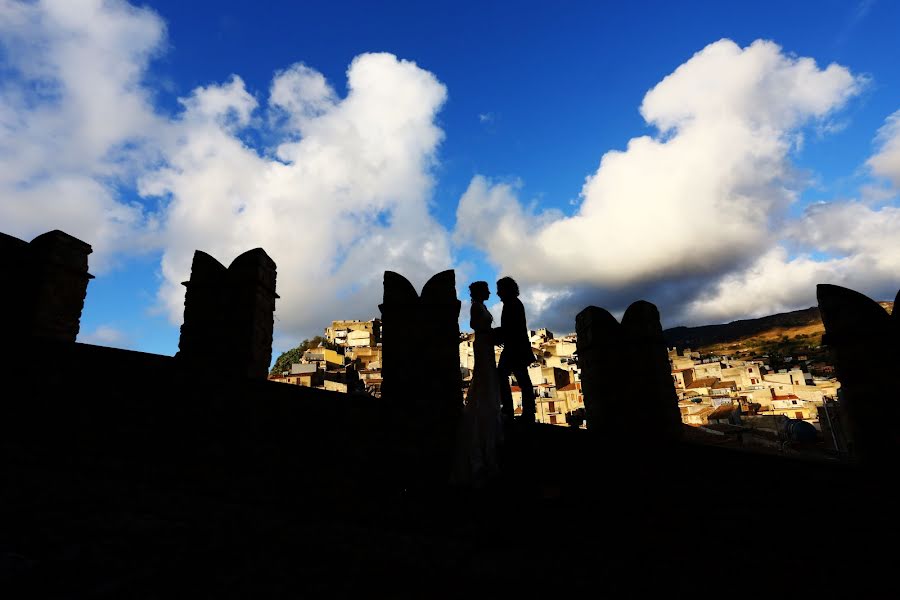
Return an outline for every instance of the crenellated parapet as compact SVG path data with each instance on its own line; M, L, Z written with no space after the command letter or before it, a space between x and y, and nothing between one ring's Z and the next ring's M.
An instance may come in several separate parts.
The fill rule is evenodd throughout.
M588 429L612 437L627 436L642 443L669 441L680 439L682 428L677 398L671 378L666 346L662 333L659 312L655 305L645 301L636 301L627 309L620 324L607 310L593 306L587 307L576 316L577 348Z
M439 464L449 467L450 454L462 405L462 380L459 365L459 313L461 304L456 295L454 270L447 270L432 277L425 285L420 296L410 282L398 273L386 271L384 277L384 302L379 306L382 317L382 396L391 406L418 452L419 474L427 473L447 474Z
M94 277L88 271L88 256L93 251L90 245L58 229L37 236L30 243L0 232L0 264L9 285L4 286L0 307L6 321L5 332L14 339L32 337L74 343L80 330L80 320L89 281Z
M622 319L622 328L624 336L626 363L631 374L630 380L639 382L645 392L641 394L643 398L643 404L634 405L635 411L644 432L658 439L673 440L681 438L682 424L677 395L673 383L666 345L663 334L659 312L655 304L640 300L631 304L625 312Z
M625 382L619 371L619 365L623 334L621 326L618 322L607 310L594 306L588 306L576 316L577 349L588 428L595 432L615 433L628 424L627 417L619 412L618 403L626 395Z
M253 378L262 379L266 377L271 359L276 293L276 265L262 248L256 248L240 255L227 268L205 252L195 250L190 280L183 283L186 287L184 316L177 357L186 363Z
M841 383L840 403L846 417L852 444L851 453L861 460L868 462L893 461L900 451L900 385L893 370L900 360L900 317L895 299L894 312L889 315L878 303L858 292L837 285L821 284L817 286L817 298L823 323L826 331L822 341L831 351L838 379Z

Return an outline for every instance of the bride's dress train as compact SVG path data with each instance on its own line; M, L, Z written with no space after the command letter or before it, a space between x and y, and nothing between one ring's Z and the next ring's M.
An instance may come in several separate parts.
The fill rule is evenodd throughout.
M498 450L502 440L502 429L499 375L497 370L491 328L493 318L483 303L472 302L470 325L475 332L474 345L474 365L473 374L462 413L457 444L456 458L451 479L453 483L478 487L484 484L499 472Z

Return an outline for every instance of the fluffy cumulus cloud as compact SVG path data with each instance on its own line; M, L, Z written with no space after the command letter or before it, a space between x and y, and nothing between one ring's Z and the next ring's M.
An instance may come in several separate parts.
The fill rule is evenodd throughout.
M118 1L67 0L25 3L0 0L0 32L4 46L4 82L0 94L0 218L6 231L25 238L57 226L93 244L92 271L100 273L118 257L149 250L162 253L159 301L176 324L182 319L184 280L188 279L193 251L202 248L226 264L243 251L262 246L278 264L277 328L284 344L320 331L323 324L340 315L366 317L377 314L382 272L389 268L405 273L419 287L434 272L450 267L449 235L429 214L435 153L444 135L434 120L446 97L446 88L430 72L387 53L359 55L347 69L347 94L342 98L318 71L299 62L274 75L270 90L248 90L239 76L198 88L180 100L181 110L167 115L156 110L146 80L148 65L165 41L165 25L155 13ZM258 147L245 141L261 131L272 146Z
M389 54L362 54L348 66L345 94L313 67L297 62L274 74L268 90L248 89L239 75L193 89L171 114L160 110L147 79L150 63L166 44L164 23L154 12L117 0L0 1L0 219L4 231L26 238L60 227L94 245L91 270L99 275L130 253L155 252L161 256L159 302L176 324L182 316L183 290L195 248L205 250L226 264L243 251L262 246L278 264L277 348L313 334L334 317L375 315L383 270L400 270L419 288L431 274L453 266L452 243L479 247L500 270L519 279L534 322L568 329L573 315L587 304L600 304L617 312L641 296L659 304L670 322L719 320L812 304L815 282L832 281L887 295L900 265L900 254L890 250L900 228L896 191L900 185L900 112L886 118L868 165L878 192L858 200L811 205L797 218L786 216L805 184L790 162L806 128L834 130L834 116L864 83L844 67L788 55L773 43L758 41L743 49L726 39L703 48L647 93L639 110L655 133L630 140L624 149L607 152L583 185L580 204L572 215L522 204L519 184L475 176L459 203L453 236L430 213L436 155L444 134L435 121L448 92L428 70ZM84 337L106 343L124 343L116 330L100 328Z
M451 265L448 233L429 215L428 202L434 182L431 173L435 151L444 134L433 121L447 94L444 86L428 71L388 54L365 54L354 59L347 72L348 94L341 99L319 73L299 63L276 75L263 109L236 76L226 84L201 88L182 101L185 109L163 147L164 165L140 178L140 193L169 199L161 234L164 246L162 299L175 319L182 311L184 281L195 248L201 248L227 263L243 250L262 246L278 264L279 324L281 330L313 332L338 315L370 316L376 314L383 270L399 270L421 287L428 276ZM242 143L241 133L261 110L283 140L266 155Z
M839 202L807 210L800 223L788 219L787 210L806 184L791 163L791 153L800 145L805 126L827 131L832 118L865 83L842 65L819 66L811 59L789 55L773 42L758 41L743 49L727 39L702 49L646 93L639 111L657 133L631 139L624 150L604 153L597 171L585 179L578 211L568 216L528 210L519 199L515 187L476 176L459 202L455 239L479 246L501 271L515 275L535 289L542 300L533 304L536 313L565 327L577 310L592 302L619 311L640 296L660 304L669 323L715 321L814 304L815 283L823 281L863 284L868 290L896 271L898 257L886 242L897 231L894 208ZM881 150L869 163L875 174L894 179L897 153L897 115L893 116L880 134ZM855 223L853 232L846 230L848 219Z
M818 203L808 206L799 218L786 222L779 231L779 242L744 268L727 274L701 290L686 306L684 312L688 317L708 321L725 319L743 315L763 315L813 304L816 283L832 283L857 289L878 300L892 299L897 294L900 253L895 241L900 235L900 210L896 193L900 174L898 112L888 117L876 137L877 150L867 162L874 178L886 178L895 185L893 190L867 184L860 189L860 198ZM788 255L787 247L794 248L794 256Z
M0 217L5 230L28 239L62 223L68 232L92 243L96 249L91 268L102 273L117 251L142 249L153 243L153 224L139 204L122 201L115 189L118 183L134 176L135 165L153 159L151 137L159 128L148 90L140 84L148 64L165 37L165 26L155 13L119 2L61 0L30 3L0 0L0 40L3 56L0 69Z

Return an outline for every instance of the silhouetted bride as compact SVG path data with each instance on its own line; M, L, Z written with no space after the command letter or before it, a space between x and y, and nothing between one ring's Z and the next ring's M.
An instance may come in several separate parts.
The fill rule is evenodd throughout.
M484 304L490 295L487 282L477 281L469 286L471 298L470 326L474 331L474 368L464 407L460 425L456 458L452 479L454 483L479 487L499 472L498 447L502 440L499 376L496 365L492 332L492 316Z

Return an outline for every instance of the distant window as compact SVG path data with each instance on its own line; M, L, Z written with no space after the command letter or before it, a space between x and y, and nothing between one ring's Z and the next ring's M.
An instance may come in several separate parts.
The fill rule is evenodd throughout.
M796 400L792 400L792 404L796 405L797 403L797 401Z

